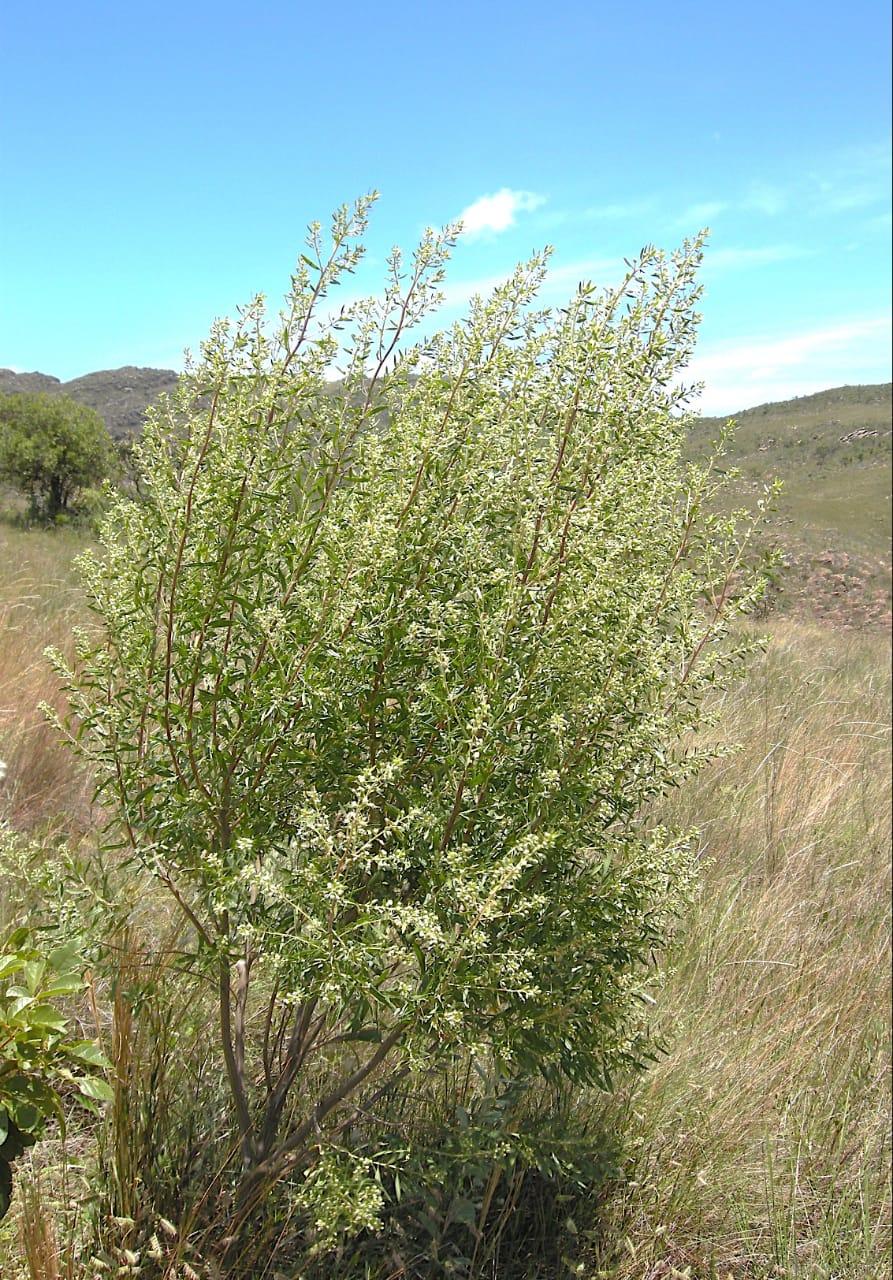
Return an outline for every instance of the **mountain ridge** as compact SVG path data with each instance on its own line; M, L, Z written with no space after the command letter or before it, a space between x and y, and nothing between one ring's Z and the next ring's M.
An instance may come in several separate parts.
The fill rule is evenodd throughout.
M776 511L766 518L765 543L783 550L782 568L774 592L781 605L811 617L825 618L847 625L889 625L891 606L891 392L891 383L842 385L785 401L767 402L727 415L695 418L686 441L686 455L693 459L706 457L726 422L734 420L736 430L720 466L735 473L725 497L729 507L752 507L770 478L782 476L785 489ZM174 390L179 376L174 370L126 366L99 371L64 382L44 373L0 369L0 392L40 392L69 395L96 410L119 441L139 433L146 409L162 392Z
M20 372L5 368L0 369L0 393L40 393L66 395L94 409L103 419L113 437L120 439L139 432L146 409L164 392L173 390L180 376L172 370L135 366L124 366L116 369L96 371L67 381L39 372Z
M158 395L175 387L179 376L174 370L145 366L126 365L118 368L95 371L66 381L39 371L21 371L0 367L0 394L19 392L39 392L68 395L93 408L104 418L112 434L117 436L138 429L146 409ZM889 415L893 384L887 383L844 384L786 400L765 402L726 414L697 415L697 426L745 420L783 413L800 413L838 406L870 405L885 408Z

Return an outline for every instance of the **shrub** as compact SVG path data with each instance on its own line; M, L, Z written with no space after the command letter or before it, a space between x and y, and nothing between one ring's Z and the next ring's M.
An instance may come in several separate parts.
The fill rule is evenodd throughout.
M76 667L64 671L73 712L67 731L93 763L116 838L153 872L195 932L196 971L214 975L220 1068L227 1081L242 1162L229 1239L266 1190L289 1173L322 1233L367 1225L378 1201L364 1157L351 1164L342 1139L381 1095L472 1060L519 1081L542 1077L610 1085L612 1071L642 1063L638 1013L653 951L664 943L691 876L687 841L644 820L643 807L698 766L685 735L699 721L702 692L737 656L724 638L728 616L754 597L739 585L744 536L705 515L709 473L680 465L686 391L677 380L694 344L700 239L668 257L647 247L613 291L583 285L561 311L535 309L548 255L535 255L457 325L405 351L405 332L433 310L456 228L427 234L409 263L394 250L384 295L330 311L329 292L359 259L370 199L335 214L329 247L314 224L278 321L269 322L261 297L215 328L171 397L151 411L137 454L141 503L120 498L104 521L101 555L83 562L96 627L81 634Z

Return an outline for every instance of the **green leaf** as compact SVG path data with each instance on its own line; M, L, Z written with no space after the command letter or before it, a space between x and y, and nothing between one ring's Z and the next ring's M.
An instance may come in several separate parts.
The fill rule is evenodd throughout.
M40 994L44 999L55 998L80 992L83 988L83 981L79 974L70 974L53 979L51 983L43 988Z
M346 1033L343 1037L344 1041L353 1042L380 1043L382 1036L380 1030L373 1028L363 1028L356 1031Z
M65 1046L66 1053L71 1057L90 1065L106 1070L111 1070L111 1064L96 1044L90 1041L80 1041L71 1043Z
M23 974L25 984L30 994L37 995L39 990L41 981L46 970L46 961L42 960L29 961L24 967Z
M53 949L47 959L48 967L58 974L63 975L67 978L76 976L80 981L80 972L83 962L76 948L70 944L64 944Z
M113 1087L106 1081L100 1078L92 1077L80 1077L74 1079L79 1091L84 1097L106 1102L112 1102L115 1096Z
M30 1101L24 1100L19 1102L13 1101L12 1110L16 1126L25 1133L38 1135L45 1113Z
M450 1214L453 1219L472 1228L476 1228L478 1220L478 1210L473 1202L463 1197L456 1197L450 1207Z
M28 1025L64 1033L67 1029L67 1020L54 1006L41 1003L29 1006L27 1019Z

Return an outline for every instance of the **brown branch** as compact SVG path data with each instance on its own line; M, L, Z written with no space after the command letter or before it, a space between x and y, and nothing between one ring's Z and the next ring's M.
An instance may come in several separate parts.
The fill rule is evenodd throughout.
M284 1172L293 1161L294 1155L314 1132L318 1131L323 1120L344 1101L367 1079L372 1075L386 1058L405 1030L405 1025L399 1022L382 1041L370 1058L342 1081L336 1088L317 1102L308 1118L291 1133L275 1155L258 1165L253 1172L269 1186L268 1179L273 1180Z
M303 1003L296 1013L292 1031L279 1077L268 1097L261 1129L259 1148L263 1156L268 1155L277 1134L284 1105L289 1091L311 1047L321 1032L326 1020L325 1014L317 1020L317 1025L311 1030L311 1026L319 997L313 997Z
M253 1153L252 1133L253 1129L247 1097L247 1091L244 1073L244 1062L240 1062L234 1040L231 982L228 960L223 955L219 962L219 1009L221 1041L228 1081L236 1112L241 1139L243 1162L246 1166L251 1166Z

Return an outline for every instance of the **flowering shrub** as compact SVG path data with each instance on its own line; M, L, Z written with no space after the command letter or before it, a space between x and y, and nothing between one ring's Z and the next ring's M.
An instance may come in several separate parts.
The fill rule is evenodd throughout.
M612 1070L637 1062L636 1015L653 950L664 943L692 872L686 840L645 822L642 809L699 764L684 744L699 719L702 692L737 656L725 638L729 616L754 598L738 573L746 536L706 515L710 474L680 464L686 394L677 377L694 347L699 239L668 257L648 247L610 292L584 284L562 310L536 309L548 255L536 255L450 329L405 351L405 332L433 310L456 228L426 235L410 262L394 251L383 296L334 309L328 295L359 260L370 199L335 214L330 244L314 224L278 320L255 298L233 322L218 322L172 396L151 412L137 455L142 501L119 500L104 521L101 554L82 566L97 625L81 634L75 669L64 671L74 714L68 732L93 762L114 831L164 886L195 932L198 961L216 976L221 1069L227 1077L243 1160L236 1224L272 1183L294 1169L320 1223L346 1222L349 1199L367 1226L378 1193L360 1193L364 1165L314 1166L383 1091L473 1056L506 1074L609 1084ZM339 1208L327 1216L315 1201L337 1182Z

